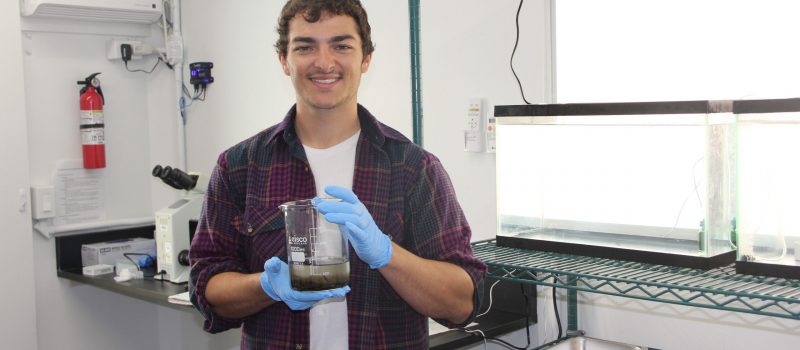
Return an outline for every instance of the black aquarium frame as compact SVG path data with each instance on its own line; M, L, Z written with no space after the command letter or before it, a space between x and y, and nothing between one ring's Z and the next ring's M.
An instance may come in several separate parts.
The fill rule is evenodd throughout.
M500 105L494 107L494 117L539 117L562 116L581 116L638 115L689 114L728 113L733 111L734 100L697 100L695 101L673 101L639 102L597 103L536 104L522 105Z
M750 100L739 100L733 101L733 113L738 114L772 113L800 112L800 98L788 98L784 99L772 99Z
M791 265L768 263L752 261L741 261L735 261L735 269L736 273L741 274L760 276L793 279L800 279L800 265Z
M736 259L736 251L732 250L718 255L704 257L670 253L611 247L587 244L573 243L527 238L496 235L496 245L500 247L507 247L559 253L609 259L629 261L659 265L663 265L706 270L731 265Z

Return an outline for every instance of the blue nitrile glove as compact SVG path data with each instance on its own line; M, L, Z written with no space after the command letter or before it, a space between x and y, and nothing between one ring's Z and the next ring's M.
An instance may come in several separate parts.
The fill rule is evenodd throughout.
M341 202L335 201L326 201L316 198L314 202L320 212L325 215L326 220L339 225L347 235L359 258L366 263L373 269L378 269L388 265L392 255L392 244L390 238L378 228L369 212L363 204L351 190L336 186L327 186L324 191L331 196L342 200Z
M290 276L288 264L276 257L272 257L264 263L264 271L260 277L260 283L263 290L269 297L275 301L283 301L291 310L304 310L310 308L319 301L325 299L342 297L346 295L350 290L349 286L333 289L321 291L297 291L291 288Z

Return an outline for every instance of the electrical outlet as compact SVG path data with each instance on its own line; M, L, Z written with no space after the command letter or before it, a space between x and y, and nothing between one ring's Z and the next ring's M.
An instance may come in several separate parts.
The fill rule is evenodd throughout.
M141 59L144 56L156 53L153 47L147 44L137 40L128 40L112 39L107 42L107 58L110 60L120 60L122 57L120 47L124 44L130 44L133 50L131 60Z

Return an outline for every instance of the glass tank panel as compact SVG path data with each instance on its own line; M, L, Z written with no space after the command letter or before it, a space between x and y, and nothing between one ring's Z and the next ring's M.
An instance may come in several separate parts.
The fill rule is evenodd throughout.
M737 268L740 272L785 277L800 278L800 192L800 163L796 154L800 149L800 99L776 99L772 100L746 100L733 102L738 125L738 209L737 224L739 243Z
M724 256L726 261L718 261L717 265L731 263L734 259L732 236L734 221L735 124L730 101L681 101L665 102L499 106L495 109L497 145L498 244L596 256L691 267L709 268L705 261L687 263L682 260ZM538 242L530 246L526 241Z

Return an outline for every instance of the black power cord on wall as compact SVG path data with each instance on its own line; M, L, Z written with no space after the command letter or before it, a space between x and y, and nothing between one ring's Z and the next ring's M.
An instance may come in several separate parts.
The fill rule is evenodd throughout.
M531 104L526 98L519 78L517 74L514 69L513 62L515 53L517 49L519 41L519 18L521 10L524 0L520 0L518 8L516 14L516 21L515 19L516 27L516 35L514 47L511 54L510 63L510 67L513 74L518 84L519 88L523 101L527 104Z
M132 72L140 72L148 74L152 73L162 61L162 57L158 57L154 66L150 70L136 69L131 70L128 66L128 62L132 59L133 53L133 47L129 44L121 44L120 47L121 58L127 71Z

